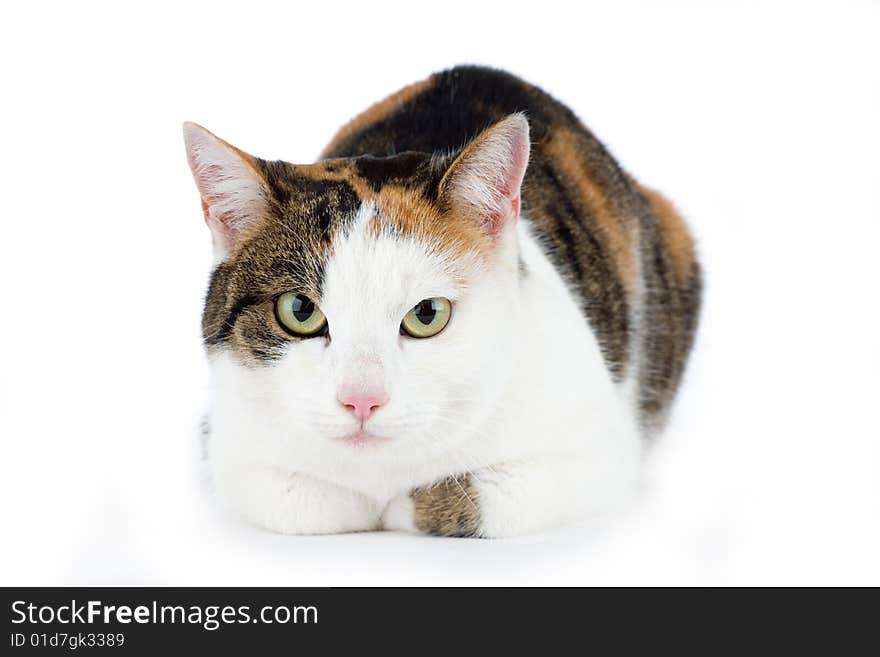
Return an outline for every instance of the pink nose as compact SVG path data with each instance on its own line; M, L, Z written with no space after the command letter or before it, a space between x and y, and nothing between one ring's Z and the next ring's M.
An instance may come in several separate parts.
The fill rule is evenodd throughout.
M354 393L348 394L340 395L339 400L342 405L354 415L356 419L363 423L377 410L388 401L386 393Z

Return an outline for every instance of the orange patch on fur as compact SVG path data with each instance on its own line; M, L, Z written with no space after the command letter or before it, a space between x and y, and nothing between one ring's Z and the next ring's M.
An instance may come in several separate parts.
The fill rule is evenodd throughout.
M374 104L346 124L338 131L330 142L323 150L320 157L325 158L338 147L341 143L354 134L398 111L400 107L419 94L433 83L431 77L407 86L384 99Z
M695 262L695 243L683 219L671 202L658 192L641 186L640 190L647 200L656 218L665 247L671 263L673 274L678 282L682 283L691 278Z
M636 270L633 235L626 219L618 214L611 200L591 177L584 157L577 147L578 135L563 127L556 127L551 133L551 137L544 146L554 165L558 167L567 184L575 188L581 201L589 210L596 223L600 236L613 258L625 289L631 294L634 287Z
M457 256L474 251L486 255L491 249L491 239L481 227L479 223L471 218L449 214L445 214L440 208L421 197L416 191L390 185L378 192L377 200L381 215L374 221L375 231L386 225L404 235L409 235L435 245L441 250Z

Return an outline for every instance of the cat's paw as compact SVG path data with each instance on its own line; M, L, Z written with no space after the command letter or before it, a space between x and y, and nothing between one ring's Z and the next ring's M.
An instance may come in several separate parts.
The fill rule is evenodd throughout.
M398 531L412 533L419 533L415 525L415 509L413 499L409 494L393 498L387 505L383 512L381 520L383 529L390 531Z
M438 536L457 537L469 537L480 536L480 514L476 490L468 477L457 477L448 479L414 490L410 494L392 499L382 514L383 528L390 530L424 533Z
M283 534L333 534L376 530L379 525L379 506L375 501L353 491L305 475L284 472L278 469L268 468L245 470L219 480L218 491L228 504L247 520L273 532Z

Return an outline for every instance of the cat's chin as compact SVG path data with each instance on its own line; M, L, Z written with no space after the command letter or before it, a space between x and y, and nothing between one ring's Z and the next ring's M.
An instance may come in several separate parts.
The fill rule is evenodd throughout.
M361 429L359 429L343 436L337 440L341 443L347 446L357 448L363 448L376 446L384 444L390 443L391 439L386 437L377 435Z

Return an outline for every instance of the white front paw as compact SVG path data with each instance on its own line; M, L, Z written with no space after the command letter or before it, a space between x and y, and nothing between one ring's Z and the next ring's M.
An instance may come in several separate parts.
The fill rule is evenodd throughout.
M228 503L247 519L269 530L284 534L331 534L374 530L379 527L379 508L376 502L356 492L301 474L285 473L273 468L261 468L241 472L237 477L222 480L218 490Z
M385 530L416 533L414 504L411 496L408 494L396 497L391 500L386 507L382 515L382 525Z

